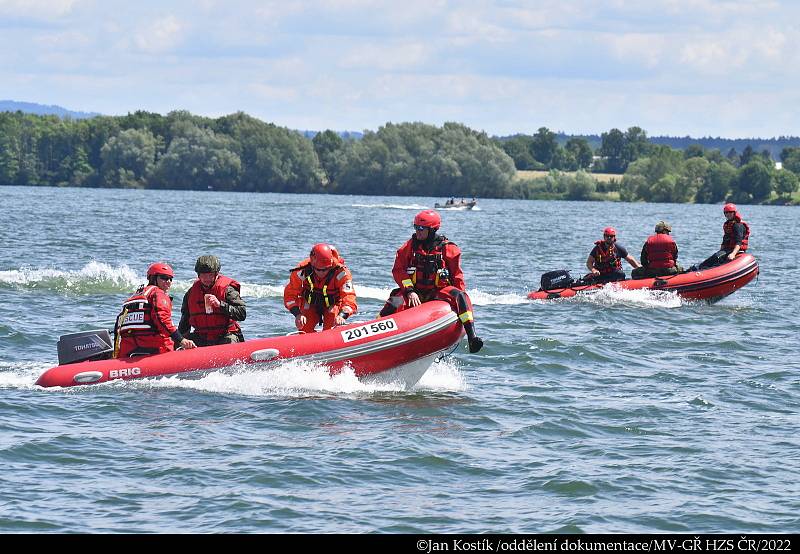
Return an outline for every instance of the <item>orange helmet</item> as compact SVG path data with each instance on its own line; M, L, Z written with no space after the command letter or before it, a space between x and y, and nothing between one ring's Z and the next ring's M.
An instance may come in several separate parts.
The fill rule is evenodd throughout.
M158 262L150 265L147 271L147 277L149 278L154 277L160 275L164 275L170 277L174 277L174 272L170 265L163 262Z
M418 213L414 219L413 223L414 227L425 227L437 230L440 228L441 222L441 216L434 210L425 210Z
M611 227L608 227L603 230L604 235L608 235L616 237L616 232L615 228Z
M309 256L312 267L319 269L326 269L334 267L337 256L335 249L329 245L324 243L320 243L313 246Z
M737 212L738 210L736 205L732 203L726 203L723 208L723 212Z

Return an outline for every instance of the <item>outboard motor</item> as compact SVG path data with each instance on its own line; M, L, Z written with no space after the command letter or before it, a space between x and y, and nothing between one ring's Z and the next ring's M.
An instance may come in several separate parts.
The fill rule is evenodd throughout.
M569 271L564 269L547 272L542 275L540 285L541 286L540 290L547 290L561 288L567 288L574 283L574 279L572 279Z
M108 359L112 358L114 347L108 330L103 329L101 330L85 331L61 336L57 344L59 365L63 365L85 361Z

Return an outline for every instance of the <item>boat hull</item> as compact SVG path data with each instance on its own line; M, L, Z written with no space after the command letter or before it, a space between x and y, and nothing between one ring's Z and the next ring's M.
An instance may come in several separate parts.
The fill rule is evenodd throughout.
M532 291L528 294L528 298L534 300L544 300L573 297L578 294L595 292L608 285L624 290L632 290L643 289L674 292L686 299L714 302L726 297L753 280L759 273L758 263L752 255L744 254L727 263L710 269L654 278L625 280L607 284L579 286L557 289Z
M401 381L408 389L414 385L438 356L455 346L463 336L463 328L448 303L440 301L432 301L415 308L404 310L393 315L362 323L355 323L316 333L299 334L252 340L240 343L184 350L134 358L91 361L56 366L43 373L36 383L44 387L59 386L63 387L101 383L112 380L145 378L215 369L237 365L252 365L260 367L290 359L297 359L325 364L333 376L349 366L360 379L371 382Z

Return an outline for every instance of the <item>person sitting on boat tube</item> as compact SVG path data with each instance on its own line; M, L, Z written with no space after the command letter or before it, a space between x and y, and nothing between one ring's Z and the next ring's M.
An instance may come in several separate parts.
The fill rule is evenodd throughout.
M719 251L701 263L698 269L705 269L717 266L733 260L738 254L747 252L750 233L750 229L748 223L743 220L735 204L728 203L723 206L723 212L726 220L723 224L723 237L721 246Z
M173 269L167 263L157 262L149 266L147 273L148 284L140 286L134 294L124 302L122 311L117 318L115 329L115 358L123 358L168 352L174 350L176 344L185 349L195 348L195 343L181 334L172 322L172 298L166 293L171 286L174 275Z
M324 330L344 324L346 319L357 312L356 294L352 282L352 275L334 246L320 242L312 247L309 257L300 262L291 272L289 281L284 290L284 305L295 318L295 324L298 330L306 333L313 332L321 322Z
M641 266L633 256L629 254L626 248L617 242L617 233L613 227L606 227L604 231L604 239L596 242L587 259L586 266L590 272L582 279L586 283L604 283L623 280L627 279L620 260L625 259L634 269Z
M241 287L238 282L220 273L221 263L217 256L203 255L196 260L195 269L198 278L184 296L181 308L181 318L177 329L189 337L199 346L206 346L244 342L244 337L238 322L246 320L246 305L240 294Z
M642 267L634 269L631 276L634 279L638 279L678 274L683 272L683 268L677 263L678 255L678 246L670 234L672 229L670 224L662 220L655 225L655 234L648 237L642 249L640 258Z
M471 300L466 292L466 287L460 263L461 249L444 236L437 233L441 225L441 216L435 210L424 210L416 215L413 222L415 232L410 239L397 250L396 257L392 271L393 276L399 287L392 291L379 316L386 316L407 308L414 307L434 299L448 302L459 317L467 334L470 353L476 353L483 347L483 341L475 333Z

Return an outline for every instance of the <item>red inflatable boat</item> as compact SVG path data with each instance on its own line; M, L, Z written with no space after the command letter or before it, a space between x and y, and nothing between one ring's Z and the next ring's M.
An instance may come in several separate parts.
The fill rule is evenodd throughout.
M344 366L348 365L363 382L402 382L408 389L416 383L438 356L454 347L463 335L462 325L448 304L441 301L431 301L418 307L404 310L393 315L362 323L355 323L316 333L291 335L251 340L242 343L199 348L124 359L98 359L65 364L64 359L107 357L110 345L107 331L78 333L62 337L59 343L59 365L48 370L39 377L37 384L44 387L85 385L105 382L110 380L143 378L227 367L237 364L260 366L288 359L298 359L322 363L328 366L332 375L340 372Z
M571 285L567 287L535 291L528 294L529 299L542 300L572 297L580 293L591 293L609 285L625 290L646 289L664 291L673 291L683 298L713 302L725 297L752 281L759 273L758 263L751 254L742 254L730 262L709 269L655 278L635 279L595 285Z

